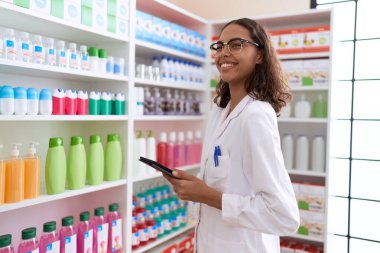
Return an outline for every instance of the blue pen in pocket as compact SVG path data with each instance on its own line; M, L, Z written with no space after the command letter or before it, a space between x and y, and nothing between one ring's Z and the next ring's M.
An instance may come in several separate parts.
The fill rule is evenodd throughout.
M222 155L221 152L220 146L215 146L214 153L214 163L215 167L218 167L219 165L219 161L218 156L221 156Z

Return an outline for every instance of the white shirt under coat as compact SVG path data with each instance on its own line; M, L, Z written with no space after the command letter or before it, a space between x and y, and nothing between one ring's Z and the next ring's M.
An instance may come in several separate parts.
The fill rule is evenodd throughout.
M199 224L196 230L196 245L197 253L249 253L280 253L279 236L291 234L296 231L299 225L299 212L294 192L287 172L284 165L275 111L269 103L255 100L247 95L239 103L230 114L226 117L230 107L230 102L225 109L214 105L209 116L203 148L201 166L201 177L207 185L222 192L222 211L201 203L199 214ZM218 157L219 166L215 167L214 160L214 149L216 145L220 146L222 155Z

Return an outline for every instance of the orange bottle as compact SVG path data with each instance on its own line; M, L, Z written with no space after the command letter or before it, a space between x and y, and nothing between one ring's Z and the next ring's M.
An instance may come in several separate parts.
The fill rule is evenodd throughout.
M5 203L14 203L23 200L24 192L24 163L23 159L19 158L19 153L18 146L21 146L21 144L13 144L13 148L11 152L11 158L5 161L6 166L5 171Z
M0 205L4 203L5 191L5 165L4 161L0 159ZM0 143L0 148L4 147L1 144Z
M36 146L39 144L36 142L31 142L28 150L28 154L24 159L24 198L27 199L35 198L39 196L40 192L40 157L36 155Z

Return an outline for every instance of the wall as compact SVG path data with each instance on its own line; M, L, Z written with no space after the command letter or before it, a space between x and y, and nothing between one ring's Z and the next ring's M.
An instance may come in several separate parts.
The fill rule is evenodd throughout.
M168 1L201 17L211 20L244 17L250 17L292 12L303 11L310 8L310 0L238 0L199 0L168 0Z

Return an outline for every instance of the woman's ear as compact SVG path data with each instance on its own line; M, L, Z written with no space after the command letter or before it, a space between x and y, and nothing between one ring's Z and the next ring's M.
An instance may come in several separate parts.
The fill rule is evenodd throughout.
M263 51L261 50L259 51L258 49L258 52L256 56L256 64L262 64L263 60Z

